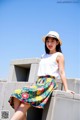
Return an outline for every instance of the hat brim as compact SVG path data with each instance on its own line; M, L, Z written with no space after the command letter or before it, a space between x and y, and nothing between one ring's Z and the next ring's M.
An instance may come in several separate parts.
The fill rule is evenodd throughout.
M61 46L62 44L62 42L60 38L59 39L55 36L50 36L52 35L48 36L50 35L46 36L45 35L42 39L44 43L47 37L49 37L56 38L59 42Z

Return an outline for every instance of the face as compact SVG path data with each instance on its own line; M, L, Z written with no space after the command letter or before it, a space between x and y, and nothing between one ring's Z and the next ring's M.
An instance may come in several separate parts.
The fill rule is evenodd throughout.
M55 53L56 51L56 46L57 46L59 42L54 38L50 37L48 37L46 41L46 47L49 49L50 53Z

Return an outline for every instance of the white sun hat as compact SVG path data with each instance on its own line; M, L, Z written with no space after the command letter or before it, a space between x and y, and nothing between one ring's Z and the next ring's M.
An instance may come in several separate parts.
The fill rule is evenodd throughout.
M62 45L62 42L60 38L58 33L54 31L48 31L50 32L41 39L45 42L46 38L46 37L50 37L55 38L59 41L60 45Z

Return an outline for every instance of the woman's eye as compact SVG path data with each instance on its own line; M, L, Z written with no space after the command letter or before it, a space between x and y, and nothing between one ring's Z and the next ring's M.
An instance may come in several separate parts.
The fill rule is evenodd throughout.
M54 42L54 40L50 41L53 42Z
M48 39L47 42L48 43L49 43Z

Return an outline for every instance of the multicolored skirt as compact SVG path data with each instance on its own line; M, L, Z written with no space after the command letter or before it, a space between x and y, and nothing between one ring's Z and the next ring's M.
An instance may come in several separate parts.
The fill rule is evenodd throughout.
M28 103L32 106L38 108L44 108L44 107L48 100L50 96L53 91L53 90L57 89L58 86L55 79L52 77L48 76L46 77L39 77L36 82L36 83L30 86L25 86L21 89L18 89L13 92L10 97L8 102L9 102L12 107L14 108L14 106L13 97L17 98L17 99L26 104L28 104Z

